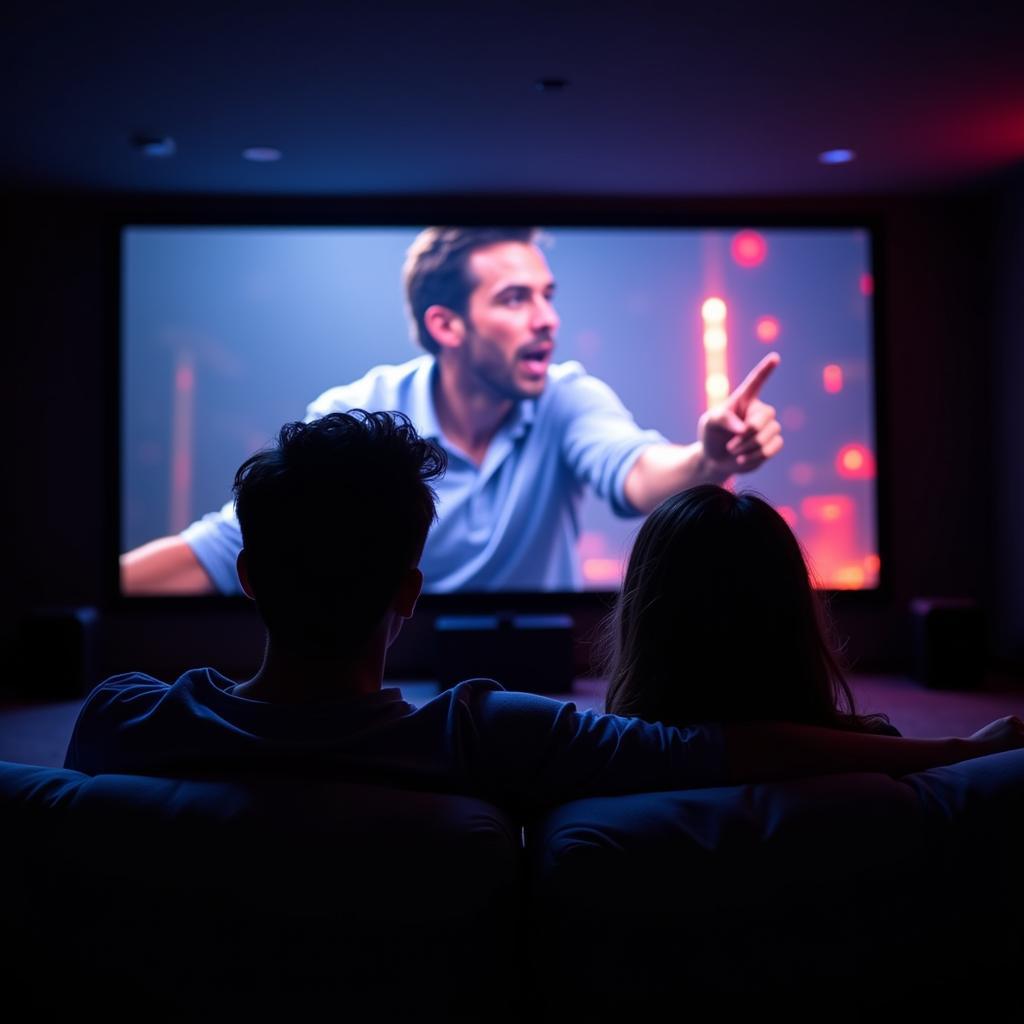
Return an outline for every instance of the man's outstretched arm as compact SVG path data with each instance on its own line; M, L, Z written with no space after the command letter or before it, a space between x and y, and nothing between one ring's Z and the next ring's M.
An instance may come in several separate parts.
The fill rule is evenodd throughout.
M179 536L169 536L152 541L120 556L120 579L122 593L129 596L197 595L214 593L216 588L188 543Z
M501 691L496 684L475 680L463 683L423 707L420 722L436 715L442 718L461 767L474 784L530 804L547 806L590 797L774 782L833 774L876 773L898 777L1024 746L1024 725L1018 717L998 720L968 738L906 739L782 722L758 722L722 725L710 723L685 729L578 709L573 705L534 695Z
M737 389L721 404L713 407L703 414L698 423L698 440L690 445L657 444L646 447L626 477L625 496L633 507L646 514L671 495L692 486L705 483L723 484L733 474L751 472L782 449L783 441L775 409L757 397L761 388L780 361L778 353L770 353L756 366Z
M1017 715L994 721L967 738L911 739L844 731L820 727L781 722L763 722L723 725L726 771L729 784L778 781L822 774L854 772L875 772L897 777L990 754L1024 747L1024 723Z

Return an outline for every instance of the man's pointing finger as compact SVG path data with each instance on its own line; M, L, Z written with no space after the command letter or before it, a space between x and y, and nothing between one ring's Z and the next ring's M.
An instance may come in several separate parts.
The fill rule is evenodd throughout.
M773 352L765 356L732 393L727 400L727 405L734 410L740 418L745 418L748 406L758 395L759 391L781 360L780 354Z

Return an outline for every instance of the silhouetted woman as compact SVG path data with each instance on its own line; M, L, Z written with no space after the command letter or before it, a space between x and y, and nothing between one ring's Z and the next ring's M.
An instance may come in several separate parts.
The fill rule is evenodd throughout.
M798 542L783 518L765 501L750 493L735 494L718 486L702 485L672 496L654 510L640 529L630 557L612 629L606 710L616 714L679 726L704 722L782 721L899 735L884 715L856 715L853 696L831 646L824 614Z

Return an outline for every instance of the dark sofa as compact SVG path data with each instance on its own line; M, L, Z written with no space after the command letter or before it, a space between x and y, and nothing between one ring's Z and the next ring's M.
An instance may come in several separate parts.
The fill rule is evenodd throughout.
M839 775L791 782L576 801L528 822L476 798L318 780L203 781L84 775L64 770L0 763L3 877L8 881L3 936L8 998L28 999L41 1016L98 1009L105 1020L404 1019L531 1019L538 1015L644 1018L685 993L688 1004L842 993L848 1006L861 994L948 1000L1016 973L1023 951L1020 882L1024 796L1024 750L894 779L877 775Z

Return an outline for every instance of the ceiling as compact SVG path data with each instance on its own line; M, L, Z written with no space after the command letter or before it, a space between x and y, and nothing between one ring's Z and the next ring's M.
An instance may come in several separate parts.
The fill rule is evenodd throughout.
M0 53L4 124L0 183L17 188L155 193L342 194L588 194L633 196L848 195L944 190L972 185L1024 161L1024 5L1009 13L981 2L740 3L730 0L694 5L636 2L394 2L235 2L71 5L20 1L6 12ZM139 135L174 138L177 152L169 159L144 158L130 143ZM278 147L284 158L260 165L240 159L241 149L256 145ZM834 147L852 147L859 156L851 165L822 166L816 154ZM564 78L565 89L541 91L534 85L541 78Z

